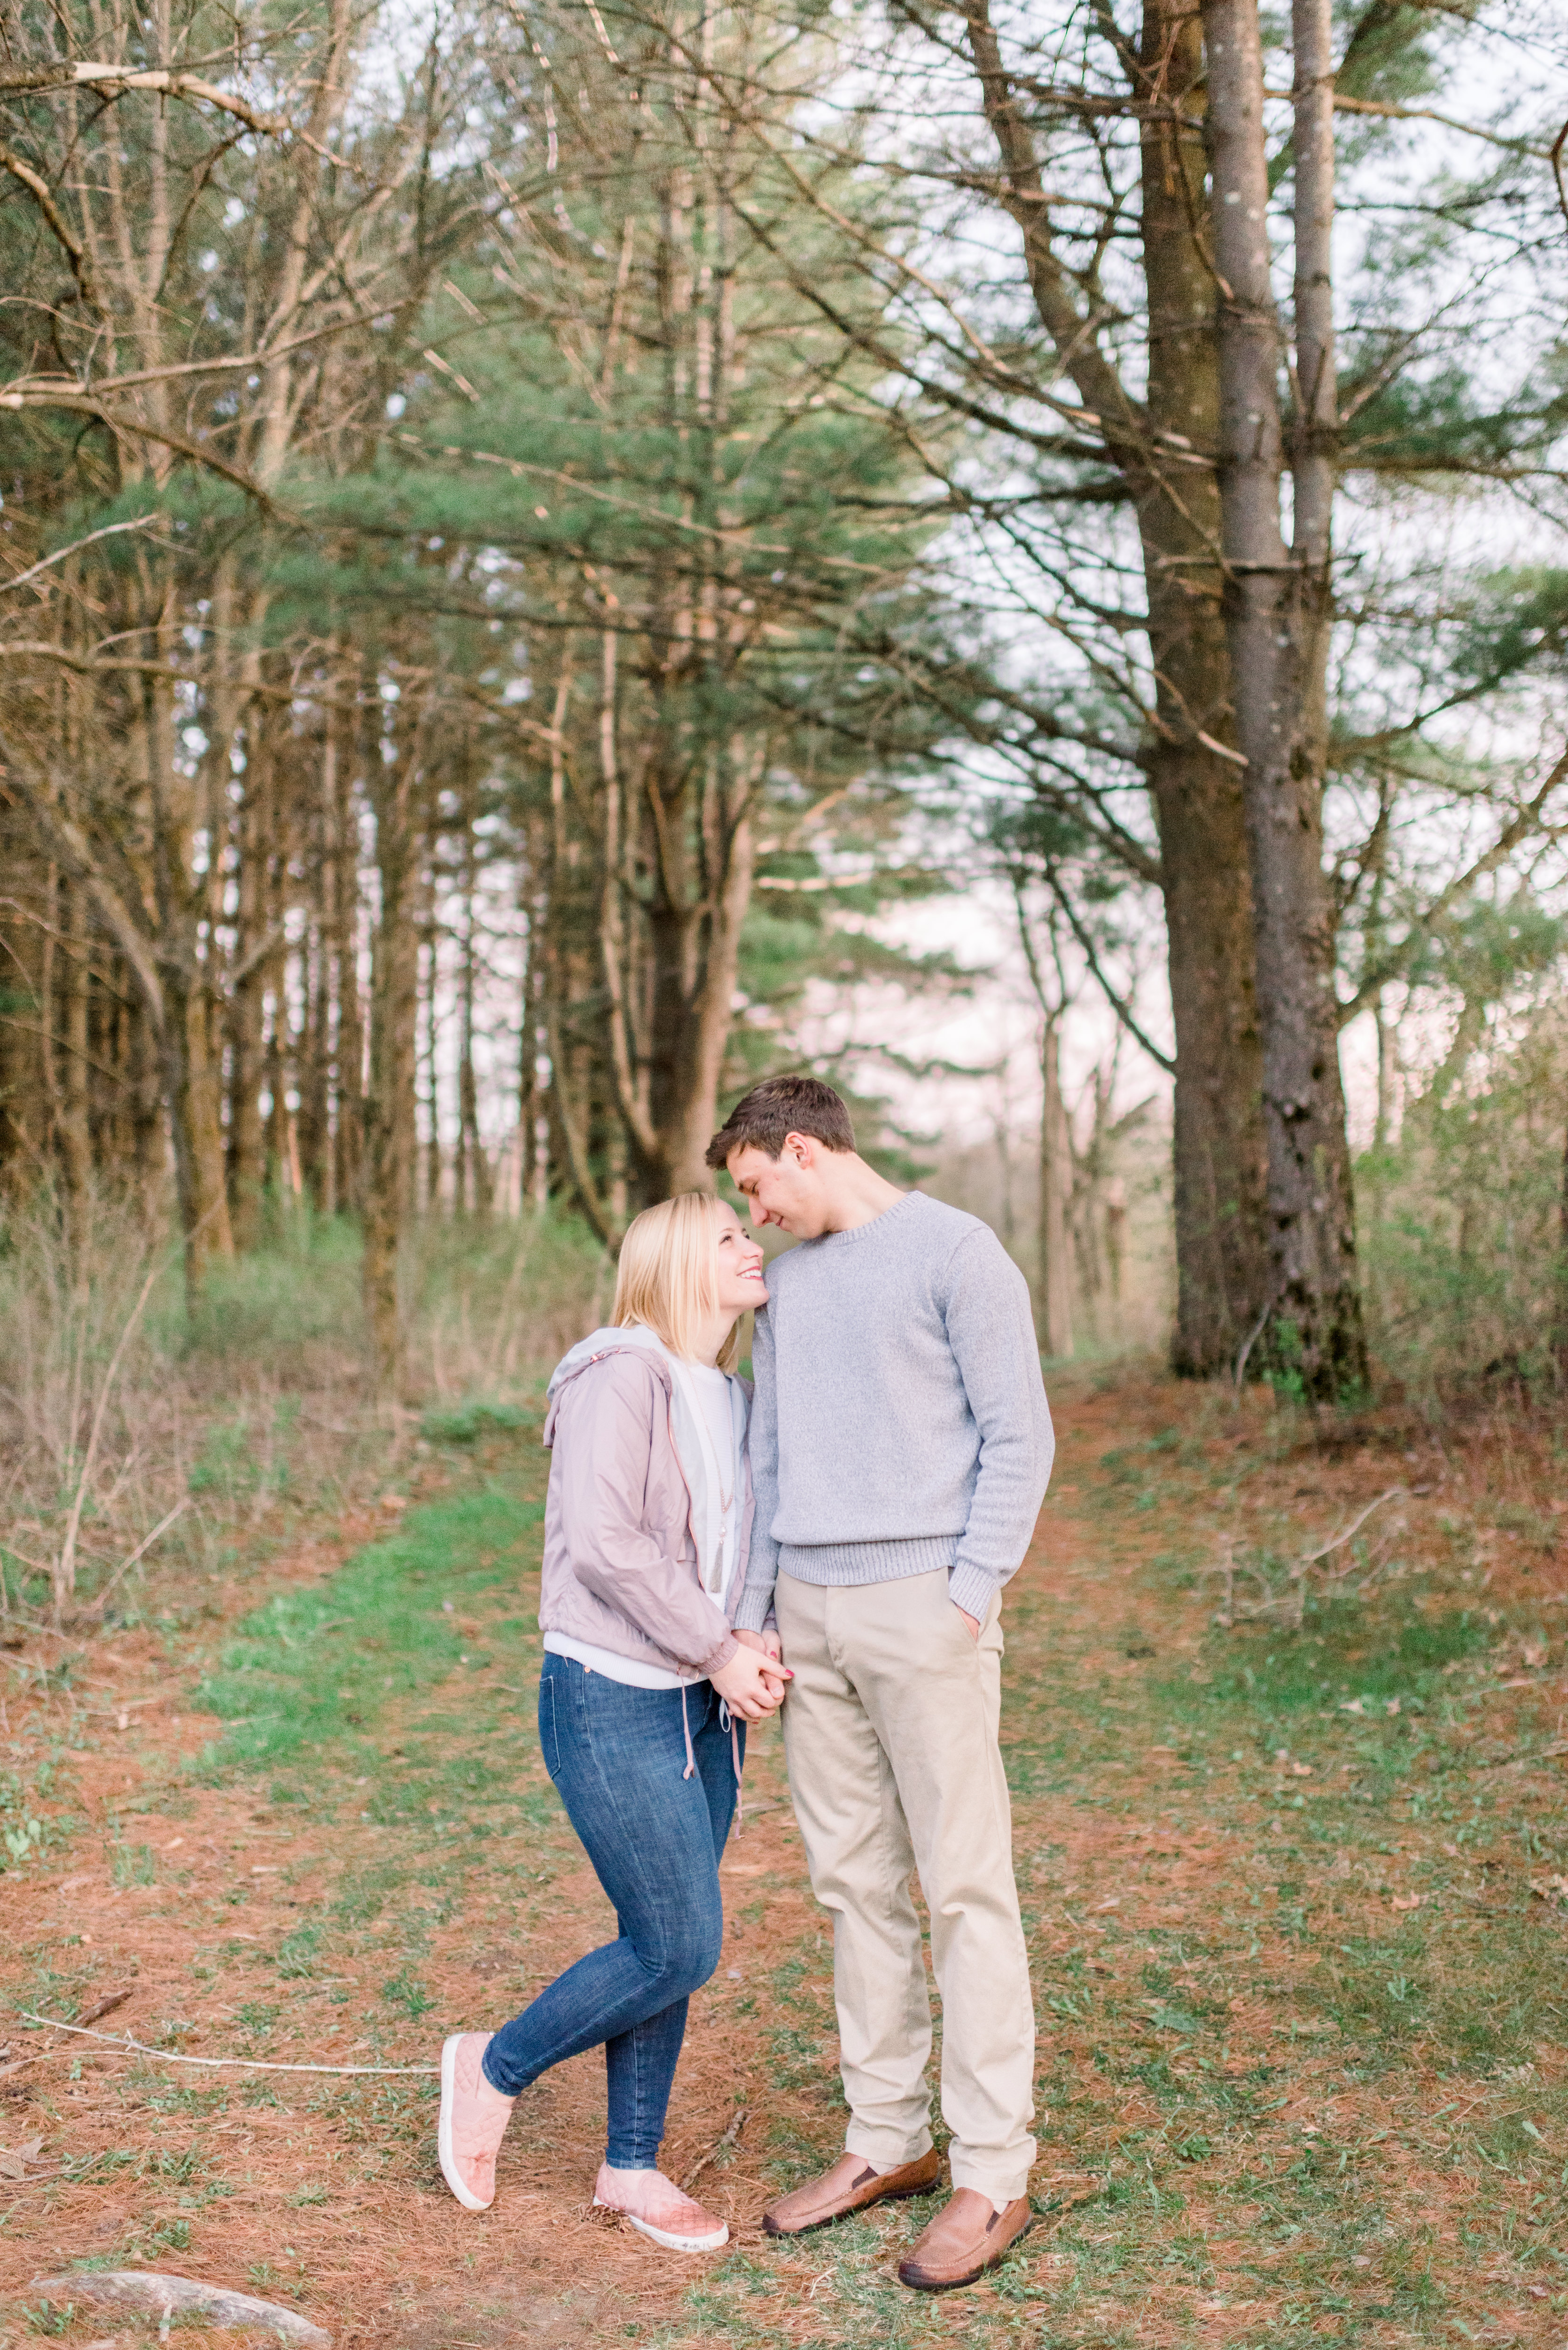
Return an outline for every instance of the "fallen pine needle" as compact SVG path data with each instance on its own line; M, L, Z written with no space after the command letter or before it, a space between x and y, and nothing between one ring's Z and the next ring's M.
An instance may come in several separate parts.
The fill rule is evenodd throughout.
M252 2069L283 2073L344 2075L432 2075L440 2072L435 2064L400 2066L292 2064L234 2058L189 2055L148 2045L131 2038L108 2034L43 2017L29 2011L16 2011L20 2015L49 2029L90 2037L106 2045L128 2053L140 2053L157 2060L208 2068Z

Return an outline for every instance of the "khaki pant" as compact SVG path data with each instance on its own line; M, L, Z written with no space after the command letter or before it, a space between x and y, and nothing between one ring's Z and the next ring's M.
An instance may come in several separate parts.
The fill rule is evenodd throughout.
M833 1915L836 1993L844 2085L851 2114L846 2147L885 2168L918 2159L931 2145L926 2071L932 2027L919 1926L909 1878L917 1867L929 1913L933 1965L943 2008L941 2113L950 2133L951 2180L1004 2203L1023 2193L1031 2163L1034 2024L1027 1960L1012 1867L1009 1798L998 1747L1001 1654L1000 1600L993 1601L977 1644L949 1596L947 1570L857 1587L816 1586L781 1573L774 1603L785 1661L794 1672L782 1715L790 1783L816 1898Z

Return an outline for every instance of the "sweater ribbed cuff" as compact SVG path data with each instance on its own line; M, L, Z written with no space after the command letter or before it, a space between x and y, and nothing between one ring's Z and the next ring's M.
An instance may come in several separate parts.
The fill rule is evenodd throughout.
M762 1632L766 1627L773 1607L773 1585L750 1586L743 1591L735 1617L735 1628Z
M999 1588L997 1578L980 1566L967 1562L955 1566L950 1578L949 1596L954 1605L978 1621L983 1623L992 1599Z

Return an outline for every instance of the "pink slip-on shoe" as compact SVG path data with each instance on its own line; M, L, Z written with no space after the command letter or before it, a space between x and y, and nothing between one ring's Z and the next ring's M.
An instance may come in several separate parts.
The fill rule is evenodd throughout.
M658 2170L617 2171L606 2163L598 2172L593 2200L594 2207L617 2211L640 2232L663 2248L686 2253L721 2249L730 2239L727 2225L706 2211Z
M441 2068L441 2093L438 2133L438 2155L443 2177L460 2204L469 2211L489 2209L495 2193L495 2160L515 2101L494 2089L483 2074L482 2058L493 2034L471 2033L448 2036L442 2046Z

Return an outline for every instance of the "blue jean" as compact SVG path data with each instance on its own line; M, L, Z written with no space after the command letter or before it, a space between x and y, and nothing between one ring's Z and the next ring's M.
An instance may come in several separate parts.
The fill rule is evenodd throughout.
M547 1769L618 1919L619 1938L578 1960L491 2040L483 2062L486 2079L504 2095L514 2095L551 2066L602 2043L606 2049L608 2098L607 2162L616 2168L655 2168L686 2024L689 1996L715 1972L722 1945L722 1911L718 1873L737 1793L727 1711L708 1681L690 1685L684 1694L697 1772L687 1780L681 1691L652 1691L620 1684L569 1659L545 1654L540 1689L539 1734Z

